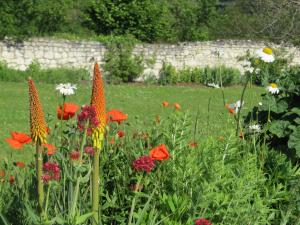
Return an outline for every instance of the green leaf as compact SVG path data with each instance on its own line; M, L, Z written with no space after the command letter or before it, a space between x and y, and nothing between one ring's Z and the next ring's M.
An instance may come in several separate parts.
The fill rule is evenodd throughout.
M81 224L87 220L87 219L93 215L93 212L89 212L91 213L87 213L76 218L76 224Z
M289 139L288 143L288 147L291 148L295 149L296 151L297 156L300 157L300 126L298 126L290 136Z
M282 113L286 111L288 107L288 105L286 101L282 99L278 101L277 102L274 96L267 95L263 98L262 103L263 101L262 110L266 111L270 111L269 110L276 113Z
M271 133L276 135L277 137L282 138L288 135L289 134L289 130L288 127L290 124L290 122L282 120L277 120L272 122L269 130Z

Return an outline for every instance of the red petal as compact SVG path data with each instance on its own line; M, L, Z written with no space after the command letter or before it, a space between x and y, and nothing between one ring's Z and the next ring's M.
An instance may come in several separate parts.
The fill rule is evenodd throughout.
M23 145L23 144L18 141L14 140L15 139L6 138L5 141L10 144L10 148L11 147L14 149L19 149L17 150L22 149Z

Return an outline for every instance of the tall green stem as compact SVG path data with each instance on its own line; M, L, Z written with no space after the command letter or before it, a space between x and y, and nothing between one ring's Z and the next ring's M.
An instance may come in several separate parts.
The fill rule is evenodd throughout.
M96 149L94 155L93 161L92 180L92 203L93 221L92 225L98 225L99 223L99 182L100 184L99 175L99 167L100 153L100 149Z
M43 211L44 195L44 191L42 179L42 175L43 159L43 148L39 142L36 145L36 173L37 179L38 197L38 210L41 217L44 213Z
M249 81L250 76L247 76L246 82L245 82L242 93L240 101L240 108L238 110L237 121L236 132L236 136L239 136L240 120L240 115L243 104L244 95Z

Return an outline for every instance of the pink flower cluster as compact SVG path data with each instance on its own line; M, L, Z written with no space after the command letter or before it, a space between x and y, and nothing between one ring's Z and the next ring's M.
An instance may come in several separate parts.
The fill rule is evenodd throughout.
M152 158L148 156L142 156L133 161L132 166L136 171L144 171L148 173L149 173L153 170L155 166L154 162Z
M85 146L84 152L89 155L93 156L94 155L94 151L93 147L87 146L86 148Z
M58 164L56 163L46 162L43 166L44 176L43 174L42 179L44 183L48 183L48 182L53 180L58 181L60 180L60 169Z
M97 127L99 124L99 122L97 118L96 117L96 112L95 107L91 106L84 106L83 105L82 110L78 116L78 126L82 131L85 127L86 123L90 124L89 125L89 128Z

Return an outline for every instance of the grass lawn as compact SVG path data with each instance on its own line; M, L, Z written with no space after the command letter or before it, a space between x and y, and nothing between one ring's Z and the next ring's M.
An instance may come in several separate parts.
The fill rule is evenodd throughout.
M188 111L191 117L195 118L198 106L200 110L198 125L200 133L198 137L205 135L224 135L229 131L235 128L234 120L223 106L221 89L214 89L201 86L150 86L128 85L107 85L106 90L107 110L117 108L128 114L128 121L130 129L147 129L155 119L158 114L162 116L175 109L173 107L163 108L161 104L162 101L168 101L171 105L175 102L179 103L184 111ZM10 131L29 132L28 91L27 83L22 83L0 82L0 159L13 154L14 159L26 161L28 157L32 154L31 146L27 146L21 151L11 150L3 139L10 136ZM48 118L56 119L56 109L62 98L55 89L55 85L43 84L36 84L44 110ZM73 102L79 105L89 104L90 100L91 89L91 85L79 85L76 94L67 98L67 102ZM258 87L250 87L245 94L245 104L243 112L245 113L260 101L260 94L265 90ZM242 91L242 86L224 88L226 102L233 103L239 99ZM210 111L208 114L208 105L209 99L211 99Z

